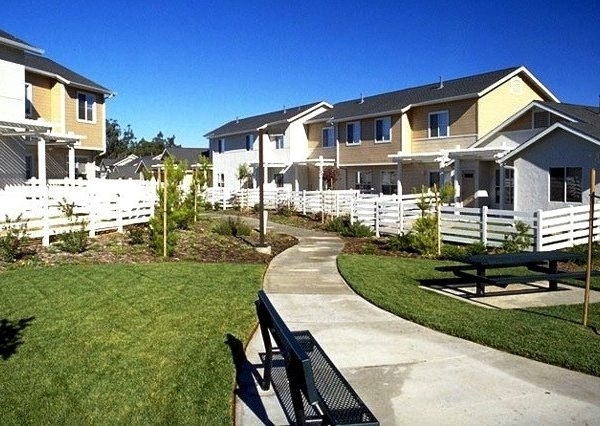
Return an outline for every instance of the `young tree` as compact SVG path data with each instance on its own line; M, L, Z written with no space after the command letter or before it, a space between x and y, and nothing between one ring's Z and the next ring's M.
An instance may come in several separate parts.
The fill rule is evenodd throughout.
M236 172L237 177L240 182L240 189L242 189L243 188L245 184L247 184L248 179L252 177L252 172L250 168L247 163L243 163L238 166L237 174Z

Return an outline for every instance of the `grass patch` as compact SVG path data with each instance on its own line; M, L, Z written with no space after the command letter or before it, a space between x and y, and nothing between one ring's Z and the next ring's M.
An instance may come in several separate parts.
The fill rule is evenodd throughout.
M422 259L395 258L379 256L339 255L338 264L342 275L359 294L380 307L399 316L434 329L508 352L593 375L600 376L600 337L581 325L582 305L559 306L516 310L493 310L480 307L433 292L419 288L419 280L448 277L448 275L434 270L435 266L453 263ZM600 303L590 304L589 324L600 328ZM597 279L593 286L599 288Z
M253 304L264 270L264 265L238 264L204 264L180 262L139 265L79 265L48 268L11 270L0 275L0 369L2 388L0 394L0 419L7 424L230 424L234 373L231 351L225 343L228 332L244 342L249 337L256 320Z

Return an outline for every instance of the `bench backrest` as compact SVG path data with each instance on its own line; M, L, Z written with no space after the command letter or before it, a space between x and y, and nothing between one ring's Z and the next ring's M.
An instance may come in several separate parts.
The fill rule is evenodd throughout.
M313 404L320 401L318 393L315 386L313 372L311 362L309 357L299 344L264 292L261 289L258 293L257 308L257 313L260 323L267 326L277 345L287 363L288 374L294 374L296 380L309 403Z

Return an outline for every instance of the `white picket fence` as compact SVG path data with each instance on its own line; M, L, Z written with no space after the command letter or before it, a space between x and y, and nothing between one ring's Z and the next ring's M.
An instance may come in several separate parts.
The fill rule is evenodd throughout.
M70 231L73 224L65 214L60 204L73 204L75 215L80 224L84 220L91 237L98 232L108 230L123 231L123 227L128 225L148 222L153 215L156 198L156 183L152 181L128 180L65 180L50 180L46 186L33 179L24 185L9 185L0 191L0 227L4 229L9 226L17 227L26 222L28 237L33 238L41 238L44 245L48 245L51 236Z
M466 244L480 242L490 247L500 247L507 236L515 232L515 224L518 220L528 225L532 243L531 250L546 251L570 247L587 242L589 225L589 206L585 205L548 211L541 210L533 212L489 209L488 207L470 208L447 206L440 207L440 230L443 241ZM352 223L359 222L372 228L377 236L385 234L392 235L399 235L409 231L414 221L421 215L422 209L419 203L424 201L428 206L429 213L433 213L435 208L433 194L426 194L424 200L422 194L410 195L381 195L361 194L357 191L305 191L297 192L273 189L266 189L264 193L265 208L272 209L285 205L305 214L323 212L331 216L350 215ZM217 208L228 209L235 207L252 207L258 203L258 189L230 192L221 188L209 188L205 198ZM600 207L597 207L594 216L596 220L594 224L594 241L600 241Z

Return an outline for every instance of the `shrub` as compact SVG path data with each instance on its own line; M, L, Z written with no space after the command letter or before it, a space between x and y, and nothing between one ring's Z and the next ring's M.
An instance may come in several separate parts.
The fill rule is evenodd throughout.
M127 229L128 242L132 245L137 245L144 244L146 235L148 234L148 228L144 225L140 224L136 224L129 227Z
M485 254L487 250L484 244L480 242L478 242L467 245L444 244L442 247L440 258L448 260L463 261L469 257L474 255Z
M67 232L58 235L59 244L58 245L61 250L71 253L81 253L87 250L89 243L89 235L87 229L87 221L79 218L75 212L75 203L68 203L63 197L63 201L59 203L59 207L66 216L69 222L69 228Z
M229 217L225 220L224 219L217 222L213 228L213 232L214 232L220 235L237 237L244 236L250 236L252 228L243 221L239 216L235 218Z
M284 202L283 203L279 203L275 212L275 214L287 217L295 216L296 212L293 204L289 204Z
M6 262L13 262L23 256L23 248L29 241L27 234L27 222L21 222L22 216L20 214L16 219L16 221L21 223L16 227L14 224L6 214L5 224L2 226L3 234L0 238L0 257Z
M503 251L508 253L526 251L531 247L532 242L532 238L529 234L530 227L525 223L518 220L514 222L515 232L505 235L504 240L502 246Z
M437 256L438 241L437 222L435 215L426 215L418 218L414 223L410 233L412 241L411 242L414 249L420 254L425 257L433 257Z
M413 237L411 233L407 233L400 235L396 235L389 238L386 243L386 249L399 252L415 252L413 244Z
M335 218L327 222L324 229L331 232L335 232L345 237L352 237L359 238L370 237L374 235L373 231L370 227L359 222L351 223L350 217L346 215Z

